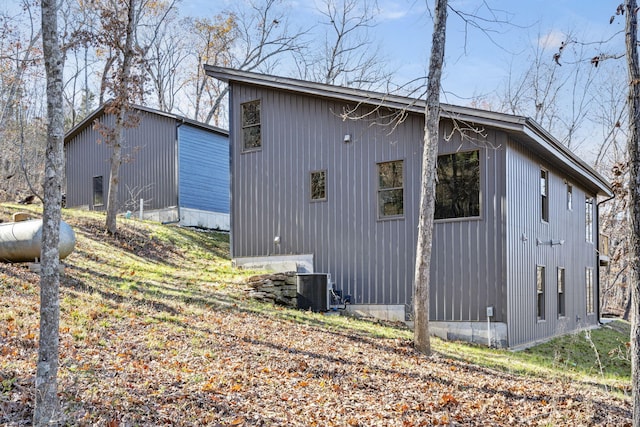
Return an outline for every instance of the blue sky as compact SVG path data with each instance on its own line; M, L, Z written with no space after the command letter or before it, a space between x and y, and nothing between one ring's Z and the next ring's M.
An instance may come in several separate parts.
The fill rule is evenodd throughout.
M449 14L443 87L447 93L447 102L462 103L470 97L491 94L505 79L511 67L524 67L534 46L544 40L551 52L555 51L567 33L573 33L582 40L589 41L604 40L623 27L623 21L620 17L610 26L609 21L620 0L485 0L499 18L512 24L486 23L491 39L476 28L465 31L465 24L454 12ZM427 7L432 7L433 0L377 0L381 13L373 33L392 69L396 70L396 82L401 83L425 75L428 64L432 23ZM186 15L204 15L216 13L232 3L227 0L184 0L181 7ZM313 23L317 18L313 1L290 1L291 21L303 24ZM472 12L480 7L480 16L489 17L487 8L482 8L483 0L450 0L450 6L465 12ZM596 45L584 47L588 54L597 55L602 47ZM620 53L623 48L623 39L618 37L619 42L609 49L618 50L610 53Z

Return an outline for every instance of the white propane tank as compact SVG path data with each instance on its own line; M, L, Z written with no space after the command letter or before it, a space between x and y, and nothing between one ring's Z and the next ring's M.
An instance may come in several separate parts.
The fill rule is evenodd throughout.
M42 228L43 224L41 219L35 219L25 221L6 223L0 223L0 262L32 262L41 257ZM74 249L76 240L74 230L66 223L61 220L60 227L59 258L63 259L69 255Z

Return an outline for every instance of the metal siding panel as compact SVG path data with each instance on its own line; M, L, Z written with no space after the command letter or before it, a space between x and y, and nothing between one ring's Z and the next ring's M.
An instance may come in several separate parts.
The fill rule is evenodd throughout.
M153 209L175 205L175 190L173 170L175 166L173 144L175 137L174 127L168 123L168 119L158 120L154 114L144 113L138 127L125 129L125 144L123 148L123 162L120 169L119 202L119 211L125 210L127 202L131 202L130 207L137 209L137 200L132 200L127 188L133 192L141 190L146 186L153 187L140 192L139 196L150 202L145 209ZM105 184L105 198L108 192L110 147L103 143L99 144L95 143L102 138L92 126L88 126L66 145L67 153L67 199L69 207L92 204L91 180L93 176L103 176ZM105 115L100 118L101 122L113 125L113 116ZM163 158L167 161L163 163L158 161Z
M584 224L586 191L574 184L573 194L574 200L573 210L566 209L566 183L562 172L554 169L519 145L511 143L509 147L508 168L510 174L519 178L507 184L510 219L508 244L510 257L509 264L509 304L510 308L509 323L510 346L512 346L543 339L565 332L596 323L595 315L586 319L585 272L586 267L597 269L597 262L595 244L586 242ZM545 309L545 322L536 322L535 305L535 265L544 265L546 270ZM540 221L539 183L541 166L549 169L549 224ZM566 318L557 318L557 288L556 267L564 267L566 276ZM565 243L552 246L548 243L552 240ZM521 235L528 237L522 242ZM536 239L543 243L537 246Z
M432 320L451 321L486 321L486 306L491 305L495 307L494 321L505 321L504 275L504 254L499 243L503 238L503 191L498 184L504 172L503 162L499 161L504 157L504 147L502 143L506 139L504 133L485 128L487 134L486 143L479 141L472 142L462 141L458 133L452 131L452 124L444 121L441 125L441 134L453 134L452 139L448 142L441 142L439 149L440 154L479 149L481 162L481 219L440 221L434 224L434 248L432 254L431 285L432 302L430 303Z
M67 190L67 207L73 207L88 206L92 208L93 201L92 180L93 176L104 176L104 190L105 200L108 190L110 148L104 143L98 144L97 141L102 138L91 125L84 129L71 141L64 146L67 153L66 160ZM96 208L96 210L103 210L103 208Z
M229 182L228 139L224 136L185 124L178 127L179 161L179 202L181 207L191 208L214 212L229 213Z
M356 303L411 304L422 140L423 117L412 115L389 136L385 130L364 121L343 121L337 114L345 106L340 103L238 85L233 88L233 111L237 110L241 102L262 98L263 147L261 151L241 154L239 135L233 133L234 221L234 256L257 256L273 254L272 240L275 230L281 237L280 253L313 253L317 270L331 273L338 286L354 296ZM483 320L487 303L497 306L497 320L504 320L503 296L504 283L503 250L499 243L503 237L503 198L496 188L500 178L491 181L488 174L501 175L503 148L482 150L483 196L483 220L436 224L433 256L432 317L444 320ZM400 159L405 161L405 219L377 221L376 163ZM310 203L308 195L308 173L319 169L327 169L327 202ZM442 143L442 151L455 151L459 144ZM345 144L342 140L345 133L352 134L352 142ZM231 120L235 127L240 128L236 113ZM497 141L505 138L499 134L491 137ZM244 203L249 203L252 209L245 209Z
M406 225L407 220L377 221L376 214L375 188L370 185L376 169L375 162L401 159L410 164L405 142L390 144L390 138L381 130L362 122L344 121L335 113L342 110L343 104L282 94L237 85L234 89L233 109L243 102L260 97L262 101L263 146L261 151L241 154L239 135L233 135L234 141L234 251L234 256L255 256L273 254L263 237L279 227L281 242L279 253L314 253L317 270L331 273L337 284L355 297L357 302L376 303L405 303L410 291L413 263L413 253L414 237L404 235L414 228ZM310 203L307 186L309 171L327 169L328 201ZM252 201L260 215L250 215L243 209L241 200ZM347 144L342 141L345 133L352 133L354 142ZM283 126L282 117L295 126ZM232 117L233 126L238 126L238 117ZM392 138L403 140L396 133ZM363 180L371 181L365 187ZM376 240L374 236L385 236ZM419 144L420 140L409 143Z
M177 189L175 181L176 160L175 155L176 132L174 119L146 112L138 112L141 121L137 127L125 129L125 144L123 148L123 155L128 156L131 160L123 163L121 167L121 178L118 199L122 210L134 210L138 208L138 200L142 197L145 201L145 209L159 209L177 205Z

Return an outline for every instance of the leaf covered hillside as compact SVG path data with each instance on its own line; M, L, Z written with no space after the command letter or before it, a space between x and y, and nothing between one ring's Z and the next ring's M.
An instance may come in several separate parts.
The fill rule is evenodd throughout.
M61 278L61 328L59 388L66 426L102 426L420 426L443 425L466 426L593 426L630 426L630 404L627 396L586 380L558 374L522 374L508 368L468 362L475 348L434 341L435 356L427 358L413 350L410 331L402 327L275 307L246 298L242 283L251 273L230 267L228 235L123 219L114 238L103 233L104 215L64 210L63 217L76 230L77 248L64 262L66 269ZM23 265L0 264L0 425L29 425L33 407L33 385L38 333L38 276ZM5 220L18 206L1 205L0 214ZM510 358L510 352L491 351L496 358Z

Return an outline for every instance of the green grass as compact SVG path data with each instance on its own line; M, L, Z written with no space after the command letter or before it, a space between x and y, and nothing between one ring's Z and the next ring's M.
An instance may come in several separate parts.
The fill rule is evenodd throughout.
M629 340L630 327L628 322L617 320L592 331L581 331L555 338L547 342L519 351L501 350L455 342L435 341L434 348L443 354L481 366L517 374L564 379L585 382L625 393L629 391L631 370L627 344Z

